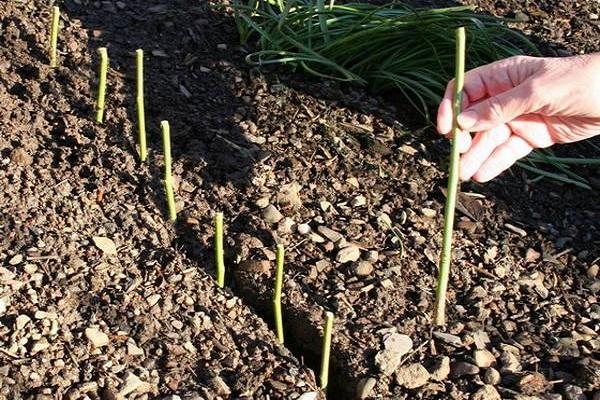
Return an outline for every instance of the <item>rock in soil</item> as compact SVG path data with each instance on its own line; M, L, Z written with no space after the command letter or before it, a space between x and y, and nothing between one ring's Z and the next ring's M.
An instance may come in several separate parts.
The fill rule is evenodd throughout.
M396 382L401 386L411 389L419 388L427 383L430 377L429 372L419 363L415 363L410 365L399 368L396 374Z
M471 398L473 400L500 400L502 399L500 395L494 386L489 385L485 385L477 391Z

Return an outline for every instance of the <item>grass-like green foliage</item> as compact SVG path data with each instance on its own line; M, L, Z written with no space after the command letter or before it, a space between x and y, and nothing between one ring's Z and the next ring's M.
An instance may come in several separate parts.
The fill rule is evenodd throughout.
M224 249L223 245L224 241L223 236L223 212L219 212L215 214L214 222L214 226L215 234L214 239L215 259L217 275L217 283L219 287L223 287L225 282L225 274L224 253Z
M58 65L58 53L57 49L58 41L59 26L60 14L60 10L58 6L55 6L52 8L51 21L50 49L50 67L55 69Z
M163 144L164 164L164 179L163 179L165 190L169 219L171 222L175 222L177 218L176 206L175 204L173 183L172 174L172 161L171 154L170 131L170 126L168 121L161 121L161 127Z
M322 353L321 363L320 378L320 385L321 389L326 390L328 385L329 369L330 354L331 346L331 342L333 327L334 314L328 311L325 313L324 332L323 336Z
M273 307L275 324L278 341L282 344L284 343L284 337L282 313L281 300L283 281L284 261L285 253L283 245L278 245L277 248L276 259L276 263L275 286L273 296Z
M474 13L471 7L462 6L439 9L416 9L400 3L392 3L381 6L366 4L323 4L323 0L280 0L276 2L269 0L239 0L233 6L242 42L247 41L253 33L257 33L259 50L247 56L247 61L254 65L286 64L301 68L309 74L369 86L377 91L398 90L426 115L428 106L438 104L448 81L452 76L454 57L453 31L463 25L469 34L468 52L469 68L513 55L522 54L524 48L536 53L535 47L522 35L506 27L498 18Z
M446 296L449 276L452 251L453 229L454 220L459 178L459 160L460 156L457 137L459 129L457 118L461 111L462 93L464 85L465 59L466 36L464 27L456 29L455 84L453 102L453 113L452 142L450 159L446 201L444 217L444 226L442 247L439 265L439 270L434 315L434 325L445 325L445 312Z
M397 91L429 120L428 109L437 106L454 68L454 29L464 25L469 40L466 45L468 69L500 59L526 52L538 55L538 50L525 36L507 27L502 19L487 15L475 13L471 7L463 6L436 9L411 7L401 3L391 3L379 6L365 3L334 4L333 0L326 4L324 0L234 0L232 7L242 44L254 36L258 39L258 50L248 55L245 60L254 65L285 64L321 78L332 79L368 87L378 92ZM538 175L538 179L547 178L589 189L589 181L569 170L569 165L557 159L550 163L558 173L544 171L530 158L516 165ZM580 165L595 165L596 160ZM541 154L537 150L533 155Z
M571 170L571 166L586 166L591 167L600 165L600 158L575 158L557 157L548 149L543 149L532 152L524 161L517 162L517 166L538 176L532 180L535 181L547 178L555 181L574 185L584 189L591 190L588 180L577 174ZM550 172L541 168L538 164L542 164L549 165L561 173ZM588 142L593 149L593 142ZM600 153L600 149L594 149Z
M98 53L101 58L100 62L99 81L98 94L97 98L96 113L96 123L103 123L104 117L105 104L106 88L107 78L108 64L109 62L108 57L108 53L106 48L103 47L98 49Z
M144 96L144 53L142 49L138 49L136 52L136 104L138 123L138 134L139 154L141 162L145 162L147 158L146 126Z

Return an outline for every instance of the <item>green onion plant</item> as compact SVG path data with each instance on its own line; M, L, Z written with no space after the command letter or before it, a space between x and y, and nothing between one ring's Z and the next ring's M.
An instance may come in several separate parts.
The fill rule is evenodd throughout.
M245 58L253 65L284 64L299 68L312 75L368 86L378 92L393 90L403 92L409 101L426 115L428 107L439 103L447 82L452 76L454 51L453 30L462 25L469 33L469 67L473 67L506 57L523 53L524 48L536 54L536 47L522 35L506 27L500 19L475 13L471 7L464 6L436 9L416 8L400 3L392 3L381 6L364 3L332 4L324 5L324 0L282 0L277 3L273 0L237 0L232 4L242 40L248 40L254 33L258 40L258 50Z
M54 6L52 9L51 20L51 25L50 48L50 67L55 69L58 65L58 52L57 48L58 42L59 22L60 18L60 10L58 6Z
M434 325L445 325L445 313L446 297L452 251L453 228L459 179L459 155L458 140L459 129L457 118L461 111L462 94L464 83L465 59L466 36L464 27L459 27L456 31L455 82L454 87L452 139L446 202L444 217L444 224L442 248L439 265L439 272L436 293L436 297L434 313Z
M284 260L285 253L283 245L277 245L276 264L275 285L273 297L273 307L275 324L278 341L282 344L284 343L284 337L282 313L281 300L283 282Z
M215 238L214 236L215 259L217 274L217 283L219 287L223 287L225 282L225 273L223 237L223 212L218 212L215 216L214 220Z
M171 222L175 222L177 218L176 206L174 196L174 191L172 173L171 142L170 144L170 126L168 121L161 121L161 127L163 143L164 163L164 179L163 181L165 189L169 219Z
M320 389L326 390L328 385L329 369L330 354L331 346L331 342L333 327L334 313L327 311L325 313L324 332L323 337L321 365L320 376Z
M105 102L106 88L108 65L109 62L108 57L108 53L106 48L103 47L98 49L98 53L101 58L100 63L99 82L97 102L96 111L96 123L103 123L104 118Z
M136 52L136 103L138 123L138 135L139 153L140 161L145 162L147 157L146 129L144 95L144 53L142 49L138 49Z

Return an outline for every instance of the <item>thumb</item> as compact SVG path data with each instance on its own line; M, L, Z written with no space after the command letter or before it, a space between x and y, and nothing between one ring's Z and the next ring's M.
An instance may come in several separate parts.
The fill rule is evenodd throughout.
M525 83L516 87L486 99L467 108L458 116L457 120L461 128L466 131L484 131L489 130L497 126L511 121L521 115L531 113L535 111L535 106L537 102L534 96L531 84Z

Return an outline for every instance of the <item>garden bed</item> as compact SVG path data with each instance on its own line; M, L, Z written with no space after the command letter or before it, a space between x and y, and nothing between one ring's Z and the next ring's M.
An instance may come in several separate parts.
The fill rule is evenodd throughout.
M336 312L328 399L345 399L354 397L457 399L532 396L571 399L579 390L590 398L600 389L598 370L600 307L599 303L600 209L597 202L599 169L580 168L577 172L597 183L593 191L542 181L533 183L518 169L487 185L463 184L450 285L447 330L431 329L431 315L441 238L447 142L428 129L416 129L419 123L401 99L376 97L363 90L309 79L282 69L252 70L242 61L248 49L239 47L234 23L228 15L193 0L91 2L69 0L64 2L58 70L48 68L47 49L49 10L42 1L0 4L0 156L1 261L0 328L1 354L0 393L8 398L85 398L111 399L120 392L131 399L179 394L182 398L316 398L318 370L324 309ZM506 2L469 1L487 12L530 20L516 26L534 35L547 55L599 50L598 5L572 6L563 2ZM135 140L135 49L146 51L146 106L150 162L139 164ZM168 222L162 186L160 120L170 121L178 223ZM286 245L283 312L286 346L279 345L273 332L271 304L277 243ZM110 61L104 125L93 122L99 47L108 47ZM217 211L225 214L226 289L216 288L212 220ZM582 143L560 150L569 155L590 152Z

